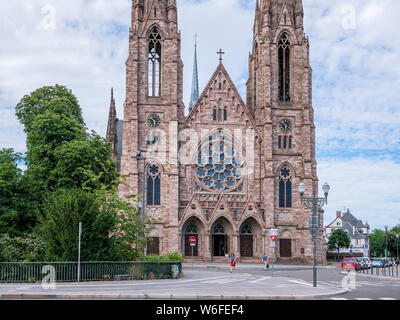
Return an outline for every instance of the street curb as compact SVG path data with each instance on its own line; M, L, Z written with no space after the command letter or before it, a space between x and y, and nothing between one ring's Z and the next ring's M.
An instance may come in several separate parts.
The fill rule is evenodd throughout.
M351 290L347 289L344 289L337 292L329 293L305 295L242 295L202 295L164 294L166 295L158 294L79 294L74 295L70 294L4 294L0 295L0 300L49 300L47 299L56 300L85 300L89 299L110 300L306 300L318 298L323 298L340 295L347 293Z

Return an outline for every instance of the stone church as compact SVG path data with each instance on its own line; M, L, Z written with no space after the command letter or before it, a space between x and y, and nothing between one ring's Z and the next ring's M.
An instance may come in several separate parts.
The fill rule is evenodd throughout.
M219 50L215 70L201 94L198 89L196 52L193 76L192 100L185 116L185 106L183 102L183 65L181 57L181 36L178 25L176 0L132 0L132 21L129 34L129 54L126 64L126 95L123 120L117 119L114 98L112 93L107 138L113 145L113 157L118 160L118 168L126 180L126 184L120 186L120 195L141 194L144 201L140 202L142 213L158 219L154 230L148 236L147 253L165 254L176 250L191 258L192 250L189 240L193 236L198 241L192 252L197 261L225 261L225 255L233 253L242 261L258 261L264 252L282 263L312 263L312 242L308 227L308 217L312 212L303 206L297 186L303 181L307 187L305 197L311 197L313 188L318 192L317 164L315 158L315 139L314 110L312 104L312 70L310 63L308 38L304 35L303 22L304 14L302 0L256 0L256 4L252 46L248 61L248 77L246 101L242 99L223 62L223 51ZM323 211L320 210L317 256L318 263L326 263L323 235ZM269 233L270 229L279 229L274 248Z

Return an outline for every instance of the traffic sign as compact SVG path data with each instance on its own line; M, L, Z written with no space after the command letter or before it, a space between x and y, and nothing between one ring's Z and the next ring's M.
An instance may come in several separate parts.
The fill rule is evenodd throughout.
M269 233L271 237L272 236L277 236L278 234L278 229L270 229Z
M277 237L278 236L270 236L272 242L276 242L275 241Z
M195 236L191 236L189 239L190 245L192 246L196 246L196 244L197 240Z

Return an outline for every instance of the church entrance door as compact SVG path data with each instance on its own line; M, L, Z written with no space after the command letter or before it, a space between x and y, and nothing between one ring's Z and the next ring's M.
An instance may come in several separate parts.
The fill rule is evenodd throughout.
M253 236L251 235L241 235L240 238L240 253L242 257L252 257L253 255Z
M229 253L227 243L228 245L228 239L227 235L213 235L213 256L225 256L225 254Z
M281 239L280 242L280 256L283 257L291 257L291 240L289 239Z

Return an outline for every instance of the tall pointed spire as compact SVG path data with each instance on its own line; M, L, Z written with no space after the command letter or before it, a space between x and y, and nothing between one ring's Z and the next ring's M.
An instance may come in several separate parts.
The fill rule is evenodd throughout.
M113 159L116 159L117 153L117 144L118 140L117 129L116 125L117 119L116 109L114 96L113 91L113 87L111 90L111 99L110 103L109 116L107 129L106 138L107 141L112 143L112 153Z
M195 49L194 62L193 73L192 84L191 99L189 107L189 110L192 110L191 109L198 99L199 97L198 75L197 56L197 39L198 35L195 35Z

